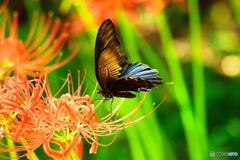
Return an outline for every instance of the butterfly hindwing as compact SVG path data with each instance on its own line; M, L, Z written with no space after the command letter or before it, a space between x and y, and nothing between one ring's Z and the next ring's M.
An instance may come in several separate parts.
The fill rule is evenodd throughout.
M152 84L161 84L163 79L158 76L158 71L155 69L150 68L148 65L137 62L134 63L128 64L127 68L123 71L119 77L120 78L126 77L137 78L144 80L151 83Z
M118 84L119 85L115 85L111 88L114 90L132 91L136 92L141 91L148 91L153 87L153 83L152 85L149 81L144 80L140 78L136 78L126 77L125 78L121 78L114 82Z
M117 80L116 80L113 85L112 83L111 90L116 92L115 95L117 94L117 91L132 91L136 92L143 91L145 92L150 91L151 88L154 87L155 84L161 84L161 78L156 74L158 73L157 70L151 68L145 64L144 64L136 62L134 63L129 64L125 71L123 71Z

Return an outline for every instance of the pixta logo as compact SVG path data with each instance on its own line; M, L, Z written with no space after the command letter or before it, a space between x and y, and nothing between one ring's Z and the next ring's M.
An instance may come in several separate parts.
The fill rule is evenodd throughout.
M234 157L238 156L238 152L219 152L211 151L209 154L210 157Z

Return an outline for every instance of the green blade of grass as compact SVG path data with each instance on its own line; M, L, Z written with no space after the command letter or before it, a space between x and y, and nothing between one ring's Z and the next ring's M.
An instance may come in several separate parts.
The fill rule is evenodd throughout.
M141 146L138 135L138 130L136 128L132 127L128 129L126 129L126 136L127 134L129 144L131 151L131 155L133 160L145 160L146 158L144 154L144 151L142 147Z
M195 127L195 123L192 110L191 109L191 102L190 97L187 90L180 64L175 47L174 46L170 30L164 13L161 13L160 15L156 17L156 20L158 27L160 31L160 35L163 46L163 48L165 52L166 58L174 84L173 88L176 100L179 105L180 109L180 113L186 137L188 148L189 155L191 160L202 160L202 154L200 150L199 149L199 143L197 135L197 131Z
M135 38L139 45L138 46L139 50L142 52L142 56L141 57L146 60L151 67L158 69L160 76L162 76L164 81L166 82L170 81L166 67L158 55L160 53L157 53L147 41L146 41L136 27L131 31L135 34ZM174 160L176 159L173 149L170 145L168 138L163 131L162 127L158 123L158 127L160 128L161 133L157 133L157 135L161 135L162 143L163 143L162 146L164 146L163 153L166 160L166 156L167 158L168 159ZM155 123L157 121L156 119L158 118L154 117L152 118L155 119ZM152 124L150 121L149 124Z
M137 42L141 45L138 45L139 49L143 52L142 57L150 63L152 67L157 68L159 72L160 76L164 76L163 78L165 82L169 81L168 73L166 67L163 63L158 55L159 53L156 52L151 46L140 34L140 33L135 30L136 38Z
M149 64L153 67L158 69L160 76L163 76L164 81L166 82L170 81L166 67L161 60L159 56L156 55L160 54L156 52L152 47L143 37L138 31L137 28L134 28L133 32L136 36L136 40L138 43L139 44L138 47L142 52L142 57L149 62ZM164 150L163 151L165 159L166 159L167 156L167 159L175 160L176 158L169 141L167 136L163 133L165 132L161 132L161 137L163 141ZM162 129L161 125L158 125L158 127L160 127L160 131L164 130ZM149 124L151 124L150 122Z
M125 54L128 54L128 57L131 61L135 60L139 60L138 61L142 58L140 58L140 53L139 55L136 43L136 40L133 34L132 27L131 23L128 21L124 13L122 12L120 12L119 15L119 31L122 38L122 44L124 44L120 47L123 48L123 46L125 46L126 52Z
M205 101L204 80L204 74L202 62L201 42L201 38L200 19L198 3L198 0L189 0L188 2L188 6L190 11L189 15L190 21L190 39L191 43L192 65L193 78L194 98L195 115L196 119L196 125L198 129L199 140L201 144L202 150L203 159L207 159L207 151L206 120L206 110Z
M143 143L144 150L146 150L146 155L147 153L148 158L153 160L156 159L163 159L163 146L160 127L159 129L156 116L153 112L153 114L147 118L148 122L145 120L138 126L138 130L140 138L140 139ZM138 54L138 49L136 41L136 35L134 35L133 28L123 12L121 12L119 18L119 24L121 36L123 39L123 44L126 48L127 53L129 53L129 58L133 60L138 60L138 62L141 58L139 52ZM150 111L152 107L153 102L150 96L148 96L145 100L144 105L142 105L142 109L146 111ZM139 103L139 99L135 99L135 104Z
M231 8L232 8L233 12L238 24L240 24L240 1L238 0L229 0Z

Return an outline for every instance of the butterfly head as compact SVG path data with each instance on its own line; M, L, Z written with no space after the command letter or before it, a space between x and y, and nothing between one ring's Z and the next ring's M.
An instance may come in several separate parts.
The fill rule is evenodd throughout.
M113 95L109 92L105 90L101 89L100 88L97 92L98 94L102 94L104 97L108 99L109 98L113 98Z

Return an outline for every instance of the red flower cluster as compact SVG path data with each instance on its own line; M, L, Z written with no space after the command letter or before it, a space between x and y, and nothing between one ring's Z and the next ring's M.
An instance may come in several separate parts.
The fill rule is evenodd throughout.
M28 80L26 78L10 77L5 80L5 81L1 89L0 94L1 98L0 103L0 112L2 116L1 127L2 125L2 135L22 145L12 148L6 147L4 152L17 151L33 151L43 144L46 153L55 158L60 158L67 157L72 149L77 149L79 154L82 152L80 132L78 132L79 125L81 125L82 121L93 121L90 119L96 119L93 113L93 109L88 96L82 97L77 97L67 94L63 95L59 98L52 97L46 87L46 78L36 78L38 79ZM49 143L56 143L61 149L60 151L56 151L51 148ZM45 99L44 94L47 95Z
M1 119L0 124L1 128L0 132L2 137L8 138L21 145L13 147L8 146L2 142L1 146L6 146L0 150L3 152L13 152L28 151L26 156L31 157L28 153L34 151L42 144L46 154L56 159L66 158L71 156L70 152L74 151L77 154L78 158L82 158L82 152L83 148L82 141L84 139L92 145L89 153L96 153L99 144L98 139L100 137L113 135L117 132L127 127L136 123L145 116L132 120L133 117L140 107L143 100L132 111L122 118L114 119L113 118L117 113L121 106L121 103L110 113L100 119L96 114L95 106L91 101L91 97L80 94L81 88L81 84L76 92L63 94L59 97L52 95L50 88L45 77L29 80L23 77L8 77L5 81L0 90L0 115ZM50 144L56 144L61 150L56 150L50 147ZM69 74L69 77L64 84L71 84L72 82ZM101 105L101 101L97 106ZM19 155L20 157L24 155Z
M91 0L87 2L87 3L90 10L99 22L101 22L107 18L111 18L112 20L116 20L119 11L123 11L132 19L137 19L140 13L146 12L147 13L154 13L152 14L160 13L164 7L168 4L172 2L181 2L184 0L129 0L114 0L116 1L106 0L101 1L95 0Z
M71 31L73 35L77 34L86 30L86 28L93 27L100 24L105 20L109 18L114 22L116 23L119 17L119 13L124 13L131 21L138 25L145 23L143 22L141 17L144 15L155 15L161 13L162 11L168 4L173 3L181 4L185 1L183 0L100 0L102 1L96 0L81 1L75 0L70 0L73 5L78 6L84 6L84 9L86 9L86 13L89 14L90 20L87 22L84 21L82 17L84 16L83 13L77 14L73 14L71 17Z
M60 54L66 40L68 36L69 30L69 25L67 24L61 25L60 21L58 20L53 21L51 16L40 16L37 14L35 14L32 25L29 32L28 36L24 42L18 38L17 34L18 22L18 14L14 13L12 22L8 12L2 13L3 18L2 22L0 26L0 78L2 79L8 76L13 72L16 74L21 75L36 76L40 72L48 72L62 66L71 60L76 54L77 50L73 52L65 59L61 60ZM7 38L5 35L8 25L10 33Z

